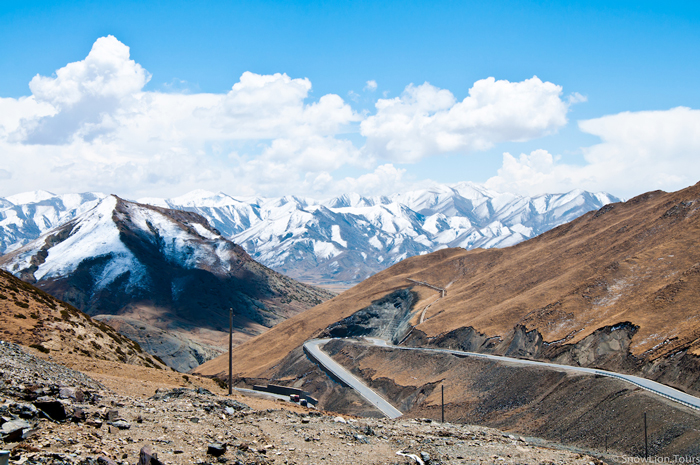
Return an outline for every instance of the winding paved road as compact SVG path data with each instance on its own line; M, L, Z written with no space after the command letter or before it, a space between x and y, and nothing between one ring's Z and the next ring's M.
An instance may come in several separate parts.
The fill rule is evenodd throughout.
M585 373L616 378L630 383L649 391L692 408L700 410L700 399L668 386L648 379L599 369L573 366L514 358L502 356L445 349L419 348L404 347L391 345L386 341L378 338L364 338L378 346L388 347L393 349L406 350L415 350L428 352L447 353L460 357L476 357L485 358L501 362L532 366L543 367L563 371Z
M689 407L700 410L700 399L660 383L643 378L599 369L579 367L486 354L443 349L403 347L389 344L386 340L375 338L364 338L368 341L377 346L400 350L409 350L439 353L446 353L461 357L477 357L489 359L502 363L540 367L562 371L584 373L610 377L625 381L661 396ZM388 417L394 419L403 414L398 410L321 350L320 346L330 341L332 339L314 339L306 342L303 346L311 356L328 370L353 388Z

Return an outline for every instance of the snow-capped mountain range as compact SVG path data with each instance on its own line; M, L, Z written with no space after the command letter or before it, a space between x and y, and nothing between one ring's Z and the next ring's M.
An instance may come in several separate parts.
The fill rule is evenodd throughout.
M224 345L230 308L235 309L234 326L239 341L256 335L286 318L332 297L330 293L295 281L256 262L238 245L223 237L201 216L193 212L168 209L131 202L110 195L99 200L95 206L22 246L0 257L0 267L92 315L111 315L108 321L116 326L137 322L143 334L132 329L130 335L172 366L185 371L218 354ZM176 350L169 352L161 343L151 347L156 327L177 336ZM179 350L184 343L187 350Z
M16 249L35 239L52 228L56 227L95 207L107 195L99 193L90 193L57 195L44 191L33 191L19 194L0 199L0 255Z
M322 201L292 196L277 198L235 198L223 193L196 191L172 199L144 198L137 202L163 207L198 212L224 236L239 244L256 260L278 271L298 279L318 283L343 282L352 284L410 256L426 253L445 247L484 248L509 246L533 237L590 211L620 200L612 195L575 190L564 194L548 194L532 197L494 192L476 184L466 182L453 185L436 185L432 188L378 197L365 197L355 194L348 194ZM45 192L34 192L0 199L0 252L6 253L20 247L40 234L94 207L105 195L99 193L56 195Z

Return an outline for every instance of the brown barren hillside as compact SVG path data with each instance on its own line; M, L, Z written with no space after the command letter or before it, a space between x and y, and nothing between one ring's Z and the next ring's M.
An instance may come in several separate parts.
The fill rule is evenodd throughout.
M162 362L144 352L137 343L122 336L112 328L91 318L75 308L24 282L4 271L0 270L0 340L12 342L33 348L61 362L71 359L73 365L81 366L92 361L106 361L169 370Z
M598 330L613 332L624 322L631 338L627 347L631 356L648 363L680 352L689 356L700 355L700 250L698 244L700 221L700 183L675 193L657 191L644 194L623 203L611 204L523 243L504 249L475 250L449 249L410 258L376 275L333 299L284 322L235 350L235 372L241 377L265 377L289 352L333 323L345 318L398 289L412 288L419 298L413 307L414 336L423 336L423 343L461 328L473 328L483 343L473 349L482 351L513 339L515 333L536 330L541 336L527 336L552 353L552 348L581 344ZM216 375L227 370L227 357L223 356L196 368L197 373ZM446 297L439 299L439 291L411 282L409 278L447 289ZM419 324L421 310L432 303L425 312L424 322ZM571 363L586 364L580 359Z

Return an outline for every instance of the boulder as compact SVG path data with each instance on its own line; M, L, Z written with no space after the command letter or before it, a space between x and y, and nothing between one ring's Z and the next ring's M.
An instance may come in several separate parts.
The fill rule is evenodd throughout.
M83 402L85 399L84 393L80 389L73 387L61 387L59 390L59 397L62 399L72 399L78 402Z
M16 419L3 423L1 429L2 435L5 442L14 442L22 440L23 436L24 430L28 430L32 428L32 425L24 420L20 419Z
M75 408L71 416L71 421L77 423L81 423L85 421L86 420L86 416L84 411L80 408Z
M55 399L47 397L40 397L34 402L34 406L43 412L47 416L52 420L57 421L64 421L67 417L64 405L59 401Z
M105 419L110 422L117 421L115 420L119 419L119 414L118 410L114 409L110 409L105 415Z
M103 423L102 420L98 419L90 419L86 421L86 424L93 427L98 429L102 427Z
M109 458L104 456L100 456L97 460L98 465L117 465L117 463L113 460Z
M113 422L112 421L112 426L113 426L121 430L126 430L130 429L131 425L126 421L122 419L120 419Z
M9 405L9 411L23 419L30 419L34 418L38 415L39 411L34 405L20 402Z

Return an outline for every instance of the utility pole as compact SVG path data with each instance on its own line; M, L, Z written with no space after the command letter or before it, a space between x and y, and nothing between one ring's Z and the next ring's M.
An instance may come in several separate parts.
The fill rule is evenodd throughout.
M441 423L443 423L445 422L444 415L444 385L441 385Z
M232 351L233 345L232 341L233 319L233 310L234 309L230 308L229 319L229 368L228 391L228 396L232 395Z
M608 435L606 432L605 439L605 452L607 455L608 451Z
M648 451L648 446L647 427L647 414L648 413L644 412L644 426L645 446L645 459L648 459L649 456Z

